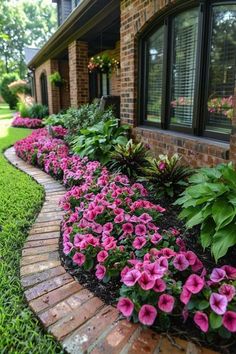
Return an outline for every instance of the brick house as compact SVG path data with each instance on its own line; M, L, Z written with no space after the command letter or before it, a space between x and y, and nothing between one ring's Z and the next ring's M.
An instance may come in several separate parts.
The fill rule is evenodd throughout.
M79 1L63 0L53 0L58 5L58 22L60 26L57 31L29 63L29 68L34 72L36 100L49 105L50 114L70 106L75 107L107 94L120 96L120 113L121 121L132 125L133 135L148 143L155 154L179 152L191 166L204 166L232 160L236 162L236 116L235 112L236 52L236 1L224 0L83 0ZM120 62L120 69L110 75L102 73L88 74L88 58L105 52ZM60 88L51 85L47 76L58 70L66 83Z

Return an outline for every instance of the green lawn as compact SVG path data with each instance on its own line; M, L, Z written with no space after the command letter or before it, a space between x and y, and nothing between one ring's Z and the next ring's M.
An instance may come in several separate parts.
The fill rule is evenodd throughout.
M33 180L27 175L16 169L7 162L2 154L3 149L29 134L31 130L10 127L10 120L2 120L0 123L0 354L46 354L63 353L61 348L50 335L43 332L37 320L28 308L23 296L19 278L19 265L21 254L21 249L27 236L27 232L36 214L40 210L44 196L43 189Z
M2 103L0 103L0 120L3 119L8 119L12 118L12 116L14 112L13 110L10 110L8 104Z

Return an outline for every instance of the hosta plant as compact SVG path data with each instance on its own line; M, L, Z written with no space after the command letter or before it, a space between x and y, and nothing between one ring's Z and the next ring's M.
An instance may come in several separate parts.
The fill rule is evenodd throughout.
M180 217L186 221L186 226L190 228L197 225L201 226L200 242L204 248L211 247L211 251L216 261L227 254L228 249L236 244L236 172L231 163L227 164L221 164L213 168L203 168L189 179L190 186L184 191L181 197L175 202L183 208Z
M156 195L161 196L167 196L172 197L175 195L179 194L183 187L187 185L187 178L190 176L192 172L190 168L180 165L181 157L177 154L172 155L174 156L169 157L166 155L159 155L159 159L149 159L150 166L143 169L144 174L146 175L145 179L151 183L151 187Z
M148 148L141 142L135 143L131 138L126 145L117 145L114 151L110 153L111 161L109 167L115 172L120 172L125 174L130 177L134 177L140 174L142 170L142 168L149 165L148 160L147 160L150 155Z
M86 129L80 129L80 135L72 141L72 147L73 151L83 157L87 156L89 158L93 160L98 159L101 163L106 164L110 159L110 152L115 149L113 148L118 144L122 145L127 143L127 134L130 126L126 125L118 126L118 120L113 118L107 121L106 122L102 121Z

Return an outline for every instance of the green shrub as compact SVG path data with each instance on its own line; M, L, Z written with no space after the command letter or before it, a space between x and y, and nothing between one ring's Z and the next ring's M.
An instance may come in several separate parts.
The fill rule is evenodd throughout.
M61 112L57 114L53 114L43 120L44 125L49 126L57 126L59 125L65 127L65 113L67 112Z
M107 121L102 121L86 129L80 129L80 135L72 140L72 147L73 151L83 157L88 156L92 160L98 160L104 164L108 163L110 160L110 153L114 148L116 144L125 145L127 142L127 134L130 127L126 125L118 126L118 120L114 118Z
M6 103L9 105L10 109L15 109L17 104L17 97L15 93L12 93L8 86L11 83L19 79L18 75L15 73L10 73L8 74L4 74L0 84L0 94Z
M114 151L110 153L111 162L109 165L110 169L115 172L120 172L125 174L131 177L139 176L144 166L148 166L148 158L150 155L148 150L146 146L142 143L135 143L131 138L126 145L119 145L115 146Z
M68 131L69 140L71 140L78 135L81 129L84 129L97 123L101 121L106 121L114 118L113 115L112 109L108 109L104 111L102 111L98 108L97 104L85 104L78 109L72 108L68 109L64 117L64 124Z
M202 168L188 180L191 185L182 193L182 197L177 200L175 204L181 205L183 209L180 215L182 219L186 220L186 226L190 228L196 225L201 225L200 241L204 249L210 246L213 255L216 261L227 253L228 249L236 244L236 173L231 163L219 165L213 168Z
M29 117L33 118L37 118L41 119L47 116L48 116L48 107L44 105L38 103L34 103L29 109Z
M183 186L187 186L187 178L191 175L192 171L188 168L184 166L180 165L181 158L178 154L174 154L170 159L167 155L160 155L158 159L149 159L149 167L142 169L146 177L145 178L146 181L150 182L151 188L153 192L156 196L161 197L166 196L173 197L177 195L182 192Z
M22 118L29 117L29 114L30 108L25 101L22 100L18 102L17 105L17 110L19 111Z

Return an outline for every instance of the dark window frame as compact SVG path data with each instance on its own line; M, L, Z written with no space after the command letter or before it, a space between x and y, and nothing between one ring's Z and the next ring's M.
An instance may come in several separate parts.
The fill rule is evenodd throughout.
M201 136L218 140L229 141L230 134L221 133L209 131L205 129L207 109L206 103L208 98L208 84L206 79L209 75L210 63L210 56L211 50L210 46L211 40L211 27L213 6L218 5L235 5L235 1L225 0L190 0L190 1L176 5L161 15L149 25L145 32L139 36L139 50L138 54L139 60L138 95L138 103L137 108L138 124L143 126L159 128L170 131L175 131L197 136ZM193 112L192 128L170 124L170 115L171 77L171 70L167 70L172 67L173 39L173 18L180 13L198 7L199 9L198 38L197 49L196 72L195 88ZM146 120L147 94L148 62L148 39L162 26L164 26L164 55L163 72L162 105L161 122L151 122Z

